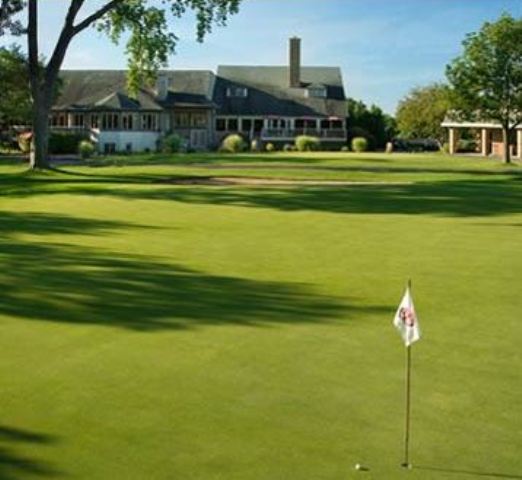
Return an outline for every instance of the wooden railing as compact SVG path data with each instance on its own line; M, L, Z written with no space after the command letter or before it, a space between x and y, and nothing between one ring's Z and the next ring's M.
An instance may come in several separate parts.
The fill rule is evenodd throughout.
M320 129L305 128L301 129L263 129L260 136L264 139L291 139L301 135L306 135L315 136L327 140L327 139L334 140L342 140L346 139L346 130L342 129Z

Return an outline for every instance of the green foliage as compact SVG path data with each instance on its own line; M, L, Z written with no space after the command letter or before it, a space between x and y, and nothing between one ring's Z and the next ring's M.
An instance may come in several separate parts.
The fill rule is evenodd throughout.
M401 138L408 139L423 139L432 138L437 140L442 144L446 136L446 128L440 127L450 107L450 98L449 89L445 84L435 83L427 86L415 88L410 91L407 96L400 101L397 110L396 116L397 124Z
M276 151L276 148L274 144L272 143L267 143L265 147L266 152L270 152L269 153Z
M238 134L231 134L224 139L222 143L221 149L223 152L234 153L238 153L246 151L247 145L245 141L244 141L243 137Z
M305 135L302 135L295 138L295 146L297 151L303 152L310 151L316 151L320 149L321 143L319 138L317 137Z
M295 145L289 144L285 144L283 148L283 151L286 152L291 152L296 150L296 149Z
M95 152L95 146L90 141L86 140L82 140L79 144L78 148L78 152L81 158L83 159L87 159L91 157Z
M486 22L478 32L468 34L463 43L463 53L447 66L446 73L452 88L452 98L455 108L454 115L456 119L494 121L500 123L507 137L522 120L522 18L515 19L508 14L503 14L495 23ZM505 148L504 161L509 162L509 148Z
M251 141L251 143L250 148L252 152L256 152L260 150L260 142L256 139L255 139Z
M86 139L85 134L76 133L70 132L51 132L49 139L49 152L52 154L75 154L79 152L79 147L81 142Z
M7 34L16 35L21 35L24 31L21 21L16 18L16 15L20 13L26 6L26 0L0 0L0 36Z
M10 124L21 124L26 125L30 123L32 106L29 85L29 78L26 59L20 48L16 46L10 47L0 47L0 83L1 87L0 100L0 126Z
M368 140L364 137L354 137L351 142L351 146L353 151L358 153L366 151L368 148Z
M463 53L452 62L447 68L446 73L452 87L453 99L459 111L465 118L473 120L477 119L496 120L504 125L508 120L518 123L522 121L522 19L515 19L507 14L503 14L495 23L486 22L478 32L468 34L463 43Z
M391 116L384 113L380 108L375 105L368 108L364 102L348 98L347 103L348 127L348 142L357 136L363 136L369 140L369 149L380 149L384 148L385 144L394 137L396 129L395 120Z
M460 152L466 153L472 153L477 152L478 147L478 143L476 140L472 139L459 139L457 146L457 147Z
M214 24L225 25L228 16L237 13L241 0L164 0L161 6L149 5L147 0L126 0L115 5L97 25L99 30L105 32L114 43L118 44L121 38L128 36L126 51L128 58L128 89L131 94L135 94L143 85L151 85L155 79L157 71L161 68L167 66L169 55L174 54L178 38L175 34L170 31L170 23L168 17L168 12L178 19L188 10L195 11L197 40L202 42L206 34L211 32Z
M168 154L178 153L181 151L184 141L182 137L177 134L171 134L162 138L160 142L160 152Z
M340 151L343 152L349 152L350 150L349 146L345 145L343 146L342 146Z

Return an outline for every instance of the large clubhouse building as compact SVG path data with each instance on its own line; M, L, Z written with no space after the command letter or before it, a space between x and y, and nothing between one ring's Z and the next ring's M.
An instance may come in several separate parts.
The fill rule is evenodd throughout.
M159 140L167 134L175 133L184 138L187 147L196 150L204 150L217 147L226 135L239 132L246 140L258 140L261 144L270 142L281 145L293 142L297 135L310 134L320 138L324 146L340 146L346 143L346 101L341 70L336 67L301 67L301 44L299 38L290 38L289 62L288 66L219 66L216 75L211 71L183 70L159 71L155 88L142 88L134 98L126 92L126 71L91 70L87 71L61 71L63 84L60 96L52 109L51 126L56 129L79 130L87 132L100 151L105 153L156 150Z

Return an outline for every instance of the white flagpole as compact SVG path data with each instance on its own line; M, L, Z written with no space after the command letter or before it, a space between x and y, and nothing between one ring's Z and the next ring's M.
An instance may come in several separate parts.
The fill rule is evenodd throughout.
M405 425L404 448L404 462L400 465L405 468L412 468L409 459L410 427L410 417L411 395L411 344L406 346L406 357L405 380ZM408 289L410 292L409 298L411 303L411 279L408 279ZM411 304L409 306L411 309Z

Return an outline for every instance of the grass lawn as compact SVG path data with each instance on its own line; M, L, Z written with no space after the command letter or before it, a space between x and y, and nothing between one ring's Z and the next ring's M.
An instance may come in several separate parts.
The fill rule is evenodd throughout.
M331 480L355 478L394 479L522 478L522 292L522 170L519 164L507 168L492 160L422 155L326 154L225 156L195 155L167 158L143 156L96 161L95 166L66 166L55 172L29 174L21 164L0 162L0 479L72 478L86 480ZM402 470L404 348L391 322L408 276L413 280L414 296L424 336L413 348L412 471ZM225 175L299 179L334 179L393 183L329 187L248 187L180 186L161 183L166 178ZM369 464L371 472L355 472L355 463Z

